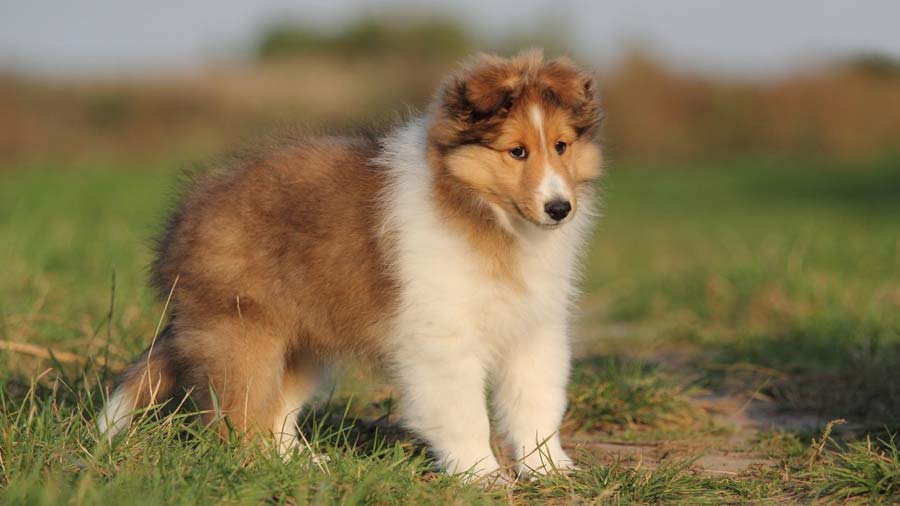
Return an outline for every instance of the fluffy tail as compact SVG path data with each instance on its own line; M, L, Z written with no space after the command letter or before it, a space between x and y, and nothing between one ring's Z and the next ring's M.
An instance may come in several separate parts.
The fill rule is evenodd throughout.
M98 431L110 440L117 434L130 426L135 411L163 402L171 396L176 385L177 375L176 359L170 336L171 327L167 327L152 346L145 351L142 355L129 365L123 374L120 382L97 419Z

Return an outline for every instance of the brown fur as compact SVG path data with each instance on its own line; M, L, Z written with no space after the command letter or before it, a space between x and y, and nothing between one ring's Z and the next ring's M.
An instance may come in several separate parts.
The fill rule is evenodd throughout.
M176 364L183 364L179 380L193 392L209 421L226 414L237 428L271 427L283 386L303 368L317 367L325 359L348 352L372 356L382 353L378 346L384 321L392 314L396 288L385 263L383 245L377 233L382 214L377 200L386 179L383 171L370 163L378 144L368 140L302 140L223 174L201 177L191 185L158 245L158 257L152 269L154 285L164 295L174 286L170 331L159 343ZM135 390L133 378L143 374L146 365L139 359L125 376L124 384ZM212 413L215 403L222 413Z
M170 323L152 351L135 361L123 377L122 387L141 408L168 395L177 382L192 390L209 423L227 415L238 430L269 429L290 398L306 398L324 361L348 353L378 358L387 351L380 348L398 298L398 283L390 273L390 246L380 231L385 211L379 202L390 176L372 161L379 153L378 143L370 139L304 139L250 159L229 170L199 178L190 185L160 241L152 273L154 286L165 296L172 290ZM510 60L482 56L445 83L432 109L426 157L435 175L434 199L438 208L482 254L496 276L522 287L515 268L516 242L485 201L534 221L540 211L531 200L546 161L572 186L587 185L601 156L592 139L599 120L590 77L563 59L545 63L534 53ZM548 143L543 146L528 112L532 106L541 108ZM507 152L515 145L526 145L532 154L526 163L511 159ZM552 150L557 139L569 143L569 150L561 157Z

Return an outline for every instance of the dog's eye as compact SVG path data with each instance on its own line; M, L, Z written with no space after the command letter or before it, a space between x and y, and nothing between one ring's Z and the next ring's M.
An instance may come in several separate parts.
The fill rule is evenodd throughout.
M528 154L526 149L522 146L517 146L509 151L510 156L518 160L522 160L526 159Z
M561 155L565 153L567 149L567 145L564 141L559 141L555 144L555 148L558 154Z

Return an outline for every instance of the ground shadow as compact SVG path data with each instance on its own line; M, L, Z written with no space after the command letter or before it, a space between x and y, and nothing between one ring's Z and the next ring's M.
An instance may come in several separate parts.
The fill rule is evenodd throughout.
M376 418L354 417L347 414L350 410L348 403L329 403L323 406L313 406L304 410L298 417L298 421L302 435L308 441L326 442L336 447L364 454L370 454L380 449L391 447L399 444L414 452L427 452L427 445L401 424L390 413Z

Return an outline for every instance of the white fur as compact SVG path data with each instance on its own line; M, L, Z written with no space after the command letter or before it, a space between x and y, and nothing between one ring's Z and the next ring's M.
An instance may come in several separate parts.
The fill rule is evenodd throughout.
M544 170L544 175L539 185L536 193L537 205L537 209L544 209L545 204L555 200L562 200L571 202L571 198L564 179L554 170L548 165ZM553 219L545 213L541 213L542 223L546 225L555 225L563 223L570 218L568 216L562 220L558 221Z
M566 404L566 385L569 369L568 310L571 304L578 252L589 221L586 204L569 225L544 230L516 216L508 216L506 226L514 230L521 247L519 271L523 274L524 290L491 276L482 256L439 216L432 199L432 174L425 161L424 120L409 123L385 143L385 152L378 162L392 173L392 183L383 197L387 207L386 233L391 234L395 249L394 268L402 286L400 306L388 342L395 373L403 394L401 402L406 423L427 440L449 473L472 471L480 475L499 468L489 443L490 428L484 393L491 385L498 416L498 427L516 450L520 471L549 469L548 460L563 468L571 463L559 444L558 430Z
M121 389L116 389L113 394L109 399L103 411L98 418L97 422L99 434L106 436L110 440L131 424L132 416L134 409L134 400Z
M541 148L547 148L547 143L545 133L543 125L543 116L540 109L539 105L533 105L530 109L530 115L535 127L538 130L540 137ZM546 155L545 157L545 163L546 161Z

